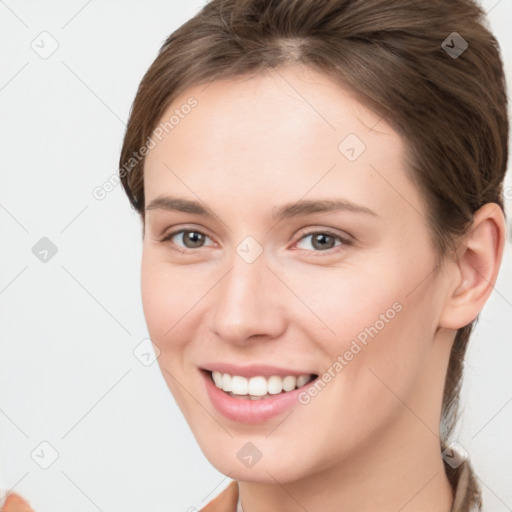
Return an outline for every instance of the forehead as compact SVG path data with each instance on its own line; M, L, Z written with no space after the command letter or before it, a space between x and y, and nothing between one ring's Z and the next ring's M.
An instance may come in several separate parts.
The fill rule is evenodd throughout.
M173 118L171 130L176 137L185 127L194 128L198 134L203 133L204 121L208 118L208 128L215 127L217 131L208 133L208 138L213 139L217 134L222 136L232 123L244 128L243 132L238 131L239 136L246 134L259 135L263 142L265 134L271 139L282 130L289 136L301 136L314 141L315 135L335 135L334 142L348 128L356 129L361 137L371 143L372 132L400 144L400 138L378 113L373 112L363 97L336 83L327 76L303 65L290 65L284 68L264 70L260 74L228 78L190 87L174 99L160 120L159 127L165 129L166 122ZM197 104L192 108L188 107L192 100ZM179 119L173 114L181 114Z
M181 188L188 196L192 190L205 190L206 184L229 197L235 191L268 188L269 192L299 198L314 186L316 191L349 190L361 200L366 194L370 200L379 202L376 192L380 186L388 200L395 201L400 195L416 193L406 176L405 147L402 139L379 114L373 112L353 93L335 83L326 76L306 67L295 65L262 73L256 76L219 80L189 88L177 97L163 115L158 126L161 140L155 139L156 144L146 157L145 168L146 203L158 194L166 183ZM186 177L186 183L178 183L181 177ZM397 188L404 193L397 195Z

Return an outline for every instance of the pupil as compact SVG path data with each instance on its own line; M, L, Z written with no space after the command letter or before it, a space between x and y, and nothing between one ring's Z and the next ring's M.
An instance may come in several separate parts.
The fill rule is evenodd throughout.
M193 248L202 246L201 245L203 235L199 233L191 231L186 231L185 242L185 246Z
M329 241L329 239L332 243L333 239L334 238L329 235L323 234L318 234L313 237L313 246L318 249L325 249L327 245L320 243L318 246L318 241L322 242ZM326 248L331 248L333 244L331 244Z

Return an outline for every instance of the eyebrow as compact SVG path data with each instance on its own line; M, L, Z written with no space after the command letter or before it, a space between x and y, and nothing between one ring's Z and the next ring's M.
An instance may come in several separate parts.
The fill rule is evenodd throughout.
M346 200L332 199L334 200L325 199L323 200L301 200L294 203L290 203L277 207L272 210L272 219L279 221L294 217L309 215L317 213L324 213L340 211L348 211L357 213L361 213L378 217L378 214L372 210L364 206L356 204ZM178 211L203 216L207 218L212 218L216 216L211 209L197 201L166 196L158 196L148 204L145 210L150 210L161 209L169 211Z
M290 203L273 210L272 216L275 220L280 221L284 219L318 213L326 213L340 211L348 211L357 213L361 213L378 217L377 213L370 209L364 206L356 204L346 200L332 199L334 200L325 199L323 200L302 200L295 203Z

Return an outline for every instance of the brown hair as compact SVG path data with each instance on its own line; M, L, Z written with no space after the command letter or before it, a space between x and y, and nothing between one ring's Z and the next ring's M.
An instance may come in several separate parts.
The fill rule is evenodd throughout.
M508 158L508 124L505 80L497 41L484 25L484 13L474 0L223 0L212 0L195 16L170 35L141 82L133 104L120 158L120 178L131 203L144 220L144 160L139 155L170 103L187 88L218 79L255 74L269 68L299 62L325 74L358 94L368 106L379 113L407 142L411 178L422 191L432 235L432 244L440 262L471 224L474 212L488 202L496 203L503 209L502 187ZM441 449L445 450L457 420L465 351L473 326L474 322L457 331L449 361L442 404ZM472 470L463 511L474 505L481 509L480 489ZM454 486L462 470L445 465L448 478Z

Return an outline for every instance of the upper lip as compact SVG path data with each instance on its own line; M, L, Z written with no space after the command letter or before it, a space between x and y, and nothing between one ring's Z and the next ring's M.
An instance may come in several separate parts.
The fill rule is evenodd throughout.
M259 376L269 377L272 376L279 376L283 377L287 376L316 375L315 373L307 370L296 370L264 364L255 364L240 366L229 363L212 363L201 366L201 368L212 372L217 371L221 373L226 373L232 375L242 376L248 378Z

